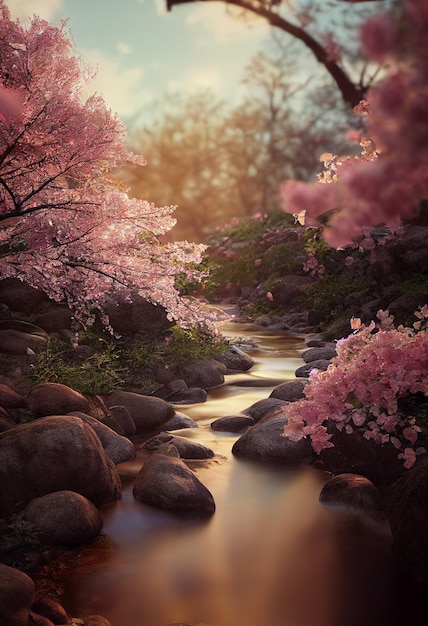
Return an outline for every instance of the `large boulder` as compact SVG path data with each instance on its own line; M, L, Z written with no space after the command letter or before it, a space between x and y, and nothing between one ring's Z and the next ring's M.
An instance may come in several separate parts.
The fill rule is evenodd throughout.
M43 291L32 287L18 279L13 278L9 278L0 281L0 302L13 311L25 313L29 315L33 315L35 311L39 310L42 305L48 303L49 299Z
M312 463L314 459L314 455L310 443L304 438L297 442L293 442L283 436L283 431L284 427L287 423L287 418L283 416L276 416L256 424L245 432L235 443L232 448L232 453L237 457L247 460L284 466L293 466L308 465Z
M215 505L213 497L209 490L203 485L195 475L178 456L172 456L174 449L171 445L166 451L162 448L145 462L136 479L133 490L135 499L145 504L165 510L180 514L192 514L204 516L211 516L215 511ZM174 454L178 455L176 449Z
M104 449L107 455L115 465L131 459L135 454L135 449L133 443L127 438L118 434L108 426L97 419L82 412L77 411L69 414L80 418L81 419L92 427L99 438Z
M116 391L103 398L108 408L119 405L123 406L126 408L135 424L138 433L155 431L162 427L165 422L174 416L175 410L171 404L157 397L141 395L136 393L123 391Z
M43 383L33 387L29 392L26 399L28 408L35 417L40 417L52 415L63 415L75 411L90 412L90 404L87 398L69 387L59 383Z
M28 626L29 622L29 612L34 599L35 589L34 583L30 577L21 571L0 563L0 624L3 626Z
M100 513L93 503L83 496L71 491L66 490L51 493L32 500L25 509L23 515L24 519L32 524L42 544L65 546L69 547L84 544L97 536L103 527L103 520Z
M99 439L92 428L79 418L70 416L55 416L42 418L31 423L21 425L13 429L0 433L0 517L8 517L20 511L34 498L57 491L70 490L83 495L97 506L119 499L121 495L121 485L119 476L112 462L106 454Z

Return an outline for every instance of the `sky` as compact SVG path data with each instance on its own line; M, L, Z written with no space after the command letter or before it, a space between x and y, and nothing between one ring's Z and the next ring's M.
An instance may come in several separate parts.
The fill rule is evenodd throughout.
M224 2L192 3L175 6L171 12L166 12L166 0L4 0L13 17L25 21L35 13L55 25L60 25L60 20L66 19L78 53L97 70L97 76L90 84L90 91L102 94L109 108L128 124L139 118L146 108L163 97L166 92L189 93L208 87L220 98L237 102L243 90L241 81L245 67L269 36L269 26L253 15L249 24L228 15Z

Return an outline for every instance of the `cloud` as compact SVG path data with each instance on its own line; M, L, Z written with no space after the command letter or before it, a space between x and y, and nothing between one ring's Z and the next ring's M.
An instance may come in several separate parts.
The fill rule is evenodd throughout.
M212 4L202 3L195 6L191 13L186 17L186 25L192 29L204 30L212 35L214 42L220 44L233 43L261 39L268 35L270 27L266 21L251 14L245 17L240 16L230 8L228 10L225 4L223 2Z
M124 66L116 59L96 49L82 51L82 56L97 72L96 77L90 81L85 92L86 97L96 92L103 96L108 107L122 119L130 118L136 114L149 102L153 99L152 91L145 88L143 79L144 71L142 67L134 67Z
M129 44L121 42L120 42L116 44L116 48L120 54L124 55L128 55L132 54L132 48Z
M207 69L195 71L190 73L181 80L177 80L169 81L168 86L167 84L168 91L175 92L179 91L180 92L194 93L202 89L212 89L213 91L221 89L224 86L221 74L217 69L207 68Z
M18 18L23 21L31 17L35 14L44 19L50 22L54 20L57 16L62 7L62 0L37 0L35 3L35 0L6 0L5 4L9 7L13 19Z

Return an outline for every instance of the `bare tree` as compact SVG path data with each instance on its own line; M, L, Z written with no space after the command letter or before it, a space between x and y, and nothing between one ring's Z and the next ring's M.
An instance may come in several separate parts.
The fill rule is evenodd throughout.
M321 43L309 30L306 26L311 20L309 10L300 11L298 7L293 7L291 0L239 0L223 0L228 7L233 6L239 8L243 17L252 13L266 20L269 24L303 43L311 52L318 62L322 64L335 82L344 101L352 107L356 106L364 97L366 92L372 81L373 75L368 77L365 71L360 75L359 80L352 79L349 72L345 71L340 62L332 52L331 40ZM174 6L191 2L207 2L212 0L166 0L167 8L170 12ZM385 0L338 0L340 5L344 2L357 3L363 2L376 4ZM283 6L293 13L297 22L293 22L280 13ZM318 6L321 3L313 3L312 11L316 12L320 10ZM326 5L338 4L329 2Z

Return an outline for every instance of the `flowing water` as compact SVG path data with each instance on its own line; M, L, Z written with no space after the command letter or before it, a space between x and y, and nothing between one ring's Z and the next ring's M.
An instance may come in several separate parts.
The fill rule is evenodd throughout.
M213 448L216 457L207 461L190 461L189 465L214 496L217 511L209 521L186 520L135 502L132 495L133 479L141 466L144 450L138 448L135 459L119 466L124 485L123 499L104 508L104 532L109 547L100 560L81 548L79 563L68 576L66 585L67 607L73 615L102 614L115 626L166 626L170 624L206 624L212 626L403 626L420 624L412 590L395 564L391 551L391 540L387 524L347 512L324 508L318 501L319 492L327 477L323 472L312 468L291 471L240 461L233 457L230 450L238 435L213 432L209 423L220 416L235 414L264 397L280 382L293 379L295 369L302 364L300 357L305 348L304 340L279 331L274 333L249 324L225 323L221 329L225 336L243 338L244 346L256 363L249 373L227 376L224 386L211 391L206 403L176 408L198 422L199 428L182 430L178 433Z

